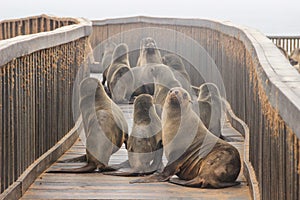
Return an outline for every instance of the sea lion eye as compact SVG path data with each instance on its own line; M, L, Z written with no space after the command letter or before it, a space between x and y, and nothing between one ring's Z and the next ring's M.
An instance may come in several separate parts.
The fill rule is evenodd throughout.
M172 93L173 91L174 90L170 90L169 93Z
M184 93L183 95L184 99L186 99L188 95L186 94L188 93Z

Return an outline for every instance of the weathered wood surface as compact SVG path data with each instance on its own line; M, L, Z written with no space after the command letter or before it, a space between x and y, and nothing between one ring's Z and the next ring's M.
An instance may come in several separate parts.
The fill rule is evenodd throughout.
M241 181L241 185L234 187L222 189L204 189L184 187L168 183L134 184L129 184L130 180L136 179L136 177L120 177L104 175L100 173L94 172L95 173L79 174L59 174L53 173L49 174L45 173L38 177L21 199L163 199L172 198L195 199L250 199L249 187L247 185L244 177L241 173L237 181ZM240 133L231 127L229 123L226 123L223 133L228 139L232 140L232 144L237 147L243 160L243 138ZM70 150L65 153L59 160L75 157L85 153L85 148L79 139ZM121 149L111 157L110 164L116 164L126 160L127 158L127 152L123 145ZM132 124L132 105L122 105L121 107L128 121L130 128ZM48 169L54 169L60 167L79 167L85 164L82 163L55 163ZM164 157L164 163L166 163L166 159Z

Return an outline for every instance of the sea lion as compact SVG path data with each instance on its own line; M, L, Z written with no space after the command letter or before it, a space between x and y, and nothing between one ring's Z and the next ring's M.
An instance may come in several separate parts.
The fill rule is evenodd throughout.
M121 169L121 171L111 172L105 173L103 174L110 175L130 176L134 175L149 174L154 172L159 169L163 166L162 161L162 156L163 152L162 145L161 124L160 120L155 111L153 103L153 99L150 95L146 94L140 94L134 101L134 109L133 126L132 131L128 140L127 146L128 154L128 161L124 163L119 167L115 166L111 166L115 169L118 168L122 168L126 167L128 169Z
M107 77L108 69L112 61L112 55L114 50L116 46L116 44L114 42L108 41L105 43L104 50L104 51L101 62L103 72L103 76L102 83L104 86L107 79Z
M150 71L148 73L153 77L154 81L154 101L156 110L159 116L161 116L162 108L164 104L165 100L166 97L170 89L170 88L177 87L181 87L181 86L180 82L176 79L172 71L165 65L161 64L157 64L146 68Z
M221 137L222 119L223 110L222 105L222 101L219 90L215 84L211 83L203 83L199 88L199 93L197 101L199 106L199 115L206 128L217 137Z
M166 55L162 57L162 62L171 69L176 79L181 83L182 87L188 91L190 95L194 96L194 93L190 83L191 83L190 78L186 70L182 60L180 57L175 54L166 54Z
M167 54L162 57L162 63L170 67L172 69L173 73L174 71L180 73L184 79L185 78L190 84L190 78L188 74L181 58L175 54ZM176 78L180 81L180 79L178 79L176 75L178 73L174 73Z
M162 60L160 52L158 48L154 39L150 37L148 37L143 39L142 38L140 45L140 53L136 66L145 66L148 64L162 64Z
M154 39L150 37L149 37L142 39L140 45L140 54L137 63L136 67L146 67L150 66L154 64L162 64L162 60L160 52L158 48ZM154 91L154 86L153 82L151 82L147 84L138 85L134 93L134 97L144 93L148 94L153 95ZM152 78L146 69L141 72L143 75L135 78L139 79L141 80L136 80L141 83L150 80L150 82Z
M107 95L102 85L98 79L94 78L85 78L80 85L80 108L82 115L84 130L86 134L86 153L87 165L80 168L72 169L61 169L49 171L47 172L76 173L82 173L91 172L98 168L99 171L108 170L114 170L108 166L109 157L118 150L124 142L127 146L128 132L128 126L124 116L121 110Z
M291 53L291 54L289 58L290 64L295 67L298 71L299 73L300 71L300 48L298 48L294 49Z
M107 74L107 80L108 88L111 94L112 99L117 103L123 103L128 101L126 100L130 100L131 95L133 91L134 81L134 77L131 71L131 70L128 57L128 46L124 43L120 43L115 49L112 56L112 62L110 66L109 67Z
M206 128L201 120L191 107L191 99L189 94L186 90L177 87L170 90L164 104L162 116L162 137L164 150L168 163L162 172L151 175L145 178L131 181L131 183L138 183L159 182L168 181L172 183L185 186L207 188L205 187L220 188L232 186L239 184L236 180L240 172L241 164L239 152L230 144L216 137ZM169 179L176 174L180 179Z

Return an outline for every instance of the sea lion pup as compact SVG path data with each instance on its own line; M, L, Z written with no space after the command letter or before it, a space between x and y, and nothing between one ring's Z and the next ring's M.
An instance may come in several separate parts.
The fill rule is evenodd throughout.
M113 53L111 66L110 64L107 75L107 80L108 88L111 94L113 100L117 103L123 103L130 99L132 92L134 84L134 78L130 68L128 56L128 46L124 43L120 43L115 49Z
M172 70L173 71L179 72L182 76L183 77L190 83L190 78L183 63L181 58L175 54L166 54L166 55L162 57L162 63L170 67ZM176 75L175 76L176 78Z
M120 108L109 98L104 90L103 85L95 78L85 78L80 85L80 108L82 115L83 125L86 135L86 151L87 165L80 168L72 169L60 169L47 172L76 173L82 173L91 172L98 168L99 171L112 170L108 165L109 157L120 148L123 143L127 144L128 134L128 125Z
M223 112L222 107L222 101L219 90L215 84L211 83L205 83L200 86L199 91L200 91L198 97L197 101L199 106L199 115L206 128L217 137L222 137L221 132L222 116Z
M112 61L112 57L114 49L115 49L116 45L114 42L108 41L105 44L104 51L101 62L102 67L103 71L103 76L102 83L104 86L107 79L107 77L108 69Z
M297 48L293 50L289 58L290 64L295 67L298 71L299 73L300 71L300 48Z
M149 37L142 39L140 45L140 53L136 66L145 66L148 64L161 64L162 62L162 60L160 52L158 48L154 39L150 37Z
M105 173L103 174L110 175L131 176L133 175L150 174L163 167L162 160L163 149L162 148L161 122L155 111L153 103L153 99L150 95L146 94L140 94L134 101L134 113L133 122L134 120L132 131L129 137L127 145L128 155L128 160L125 165L123 164L119 167L115 166L111 166L115 169L118 168L122 168L126 167L128 169L121 169L121 171L111 172Z
M207 188L205 187L220 188L232 186L239 184L236 180L239 174L241 166L240 155L236 148L224 141L218 138L208 131L196 113L191 109L190 96L186 90L177 87L171 89L167 96L163 109L162 118L162 139L164 148L164 152L168 161L166 166L161 173L157 173L144 178L131 181L131 183L141 183L169 181L173 183L185 186ZM176 174L180 179L169 179Z

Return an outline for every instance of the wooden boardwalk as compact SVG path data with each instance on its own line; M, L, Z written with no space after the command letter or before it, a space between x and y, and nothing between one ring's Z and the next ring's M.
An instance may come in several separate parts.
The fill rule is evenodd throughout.
M241 185L229 188L221 189L206 189L192 188L180 186L169 183L129 184L129 181L138 178L136 177L121 177L104 175L100 173L94 172L95 173L77 174L68 174L44 173L39 176L23 196L22 199L217 199L238 199L242 200L250 199L250 194L249 189L242 174L237 179L241 181ZM240 152L241 156L243 156L243 138L236 130L231 127L229 123L226 123L223 133ZM79 139L59 160L75 157L85 153L85 148ZM124 146L110 158L110 164L117 164L127 159L127 153ZM132 105L123 105L121 107L128 121L130 128L132 124ZM54 169L58 167L78 167L84 165L84 163L55 163L48 169ZM164 157L164 163L166 163L166 159Z

